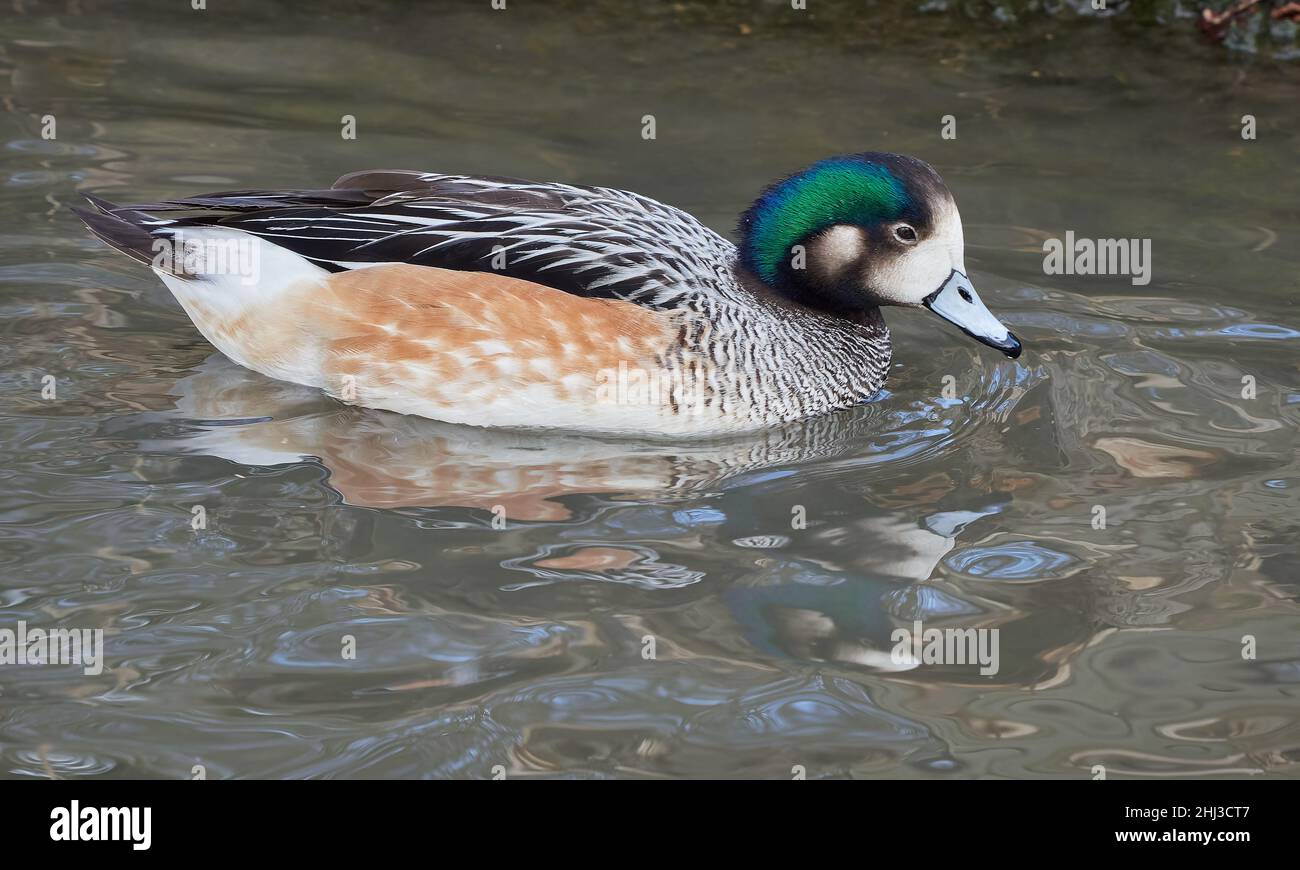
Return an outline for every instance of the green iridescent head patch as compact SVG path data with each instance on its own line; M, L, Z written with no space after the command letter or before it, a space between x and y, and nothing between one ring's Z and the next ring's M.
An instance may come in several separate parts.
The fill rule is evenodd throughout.
M742 220L743 240L740 254L746 266L766 283L774 284L780 279L782 263L790 263L793 247L814 232L836 224L867 225L899 217L910 205L909 196L901 180L884 165L857 157L838 157L825 160L772 186L749 209Z

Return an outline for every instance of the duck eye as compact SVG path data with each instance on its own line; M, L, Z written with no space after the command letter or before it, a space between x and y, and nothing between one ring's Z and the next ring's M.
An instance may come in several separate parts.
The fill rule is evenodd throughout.
M897 239L907 244L914 244L917 240L917 235L914 228L905 224L901 224L895 228L894 233Z

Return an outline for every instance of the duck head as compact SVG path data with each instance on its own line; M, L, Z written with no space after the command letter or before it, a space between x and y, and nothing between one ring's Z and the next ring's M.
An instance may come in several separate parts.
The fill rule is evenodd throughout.
M965 272L963 226L953 197L936 171L922 160L890 153L867 153L826 159L769 186L742 217L739 226L741 267L778 294L804 306L856 320L883 305L923 307L956 326L971 337L1016 359L1022 344L984 305Z

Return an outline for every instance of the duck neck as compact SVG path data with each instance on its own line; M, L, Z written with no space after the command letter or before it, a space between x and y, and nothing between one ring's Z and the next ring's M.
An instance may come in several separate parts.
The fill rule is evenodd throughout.
M738 267L732 300L724 310L710 314L710 343L720 379L738 400L753 406L755 413L766 422L795 419L860 404L878 391L888 371L891 356L889 332L877 307L833 313L801 305L759 281L751 274Z

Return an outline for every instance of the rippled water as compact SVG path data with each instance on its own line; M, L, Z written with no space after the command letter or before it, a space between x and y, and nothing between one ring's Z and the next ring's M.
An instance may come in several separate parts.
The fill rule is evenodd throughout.
M130 11L93 2L24 3L0 22L0 179L0 624L105 629L105 673L55 666L0 666L0 775L15 777L214 777L422 777L645 776L858 777L1060 776L1167 777L1295 773L1300 762L1296 423L1300 421L1296 70L1234 60L1192 37L1155 42L1108 22L1001 32L943 19L827 10L789 19L780 7L658 5L637 13L582 4L537 8L341 6L133 3ZM66 208L82 189L131 200L235 186L322 186L348 170L398 166L626 186L688 209L723 232L766 180L829 153L870 149L916 153L943 171L965 215L971 275L987 301L1027 343L1025 356L1009 362L918 312L889 311L897 367L877 404L765 434L719 442L670 444L484 431L356 409L240 369L211 351L157 279L90 238ZM1042 241L1065 234L1153 239L1154 279L1044 276ZM890 631L919 619L929 626L999 629L1000 669L890 663ZM957 140L939 139L944 114L957 117ZM1257 117L1258 140L1239 136L1244 113ZM356 141L338 135L343 114L357 117ZM640 138L644 114L657 116L657 140ZM57 139L40 137L44 114L57 118ZM43 376L54 375L58 396L42 399ZM208 528L192 529L193 507L204 506Z

